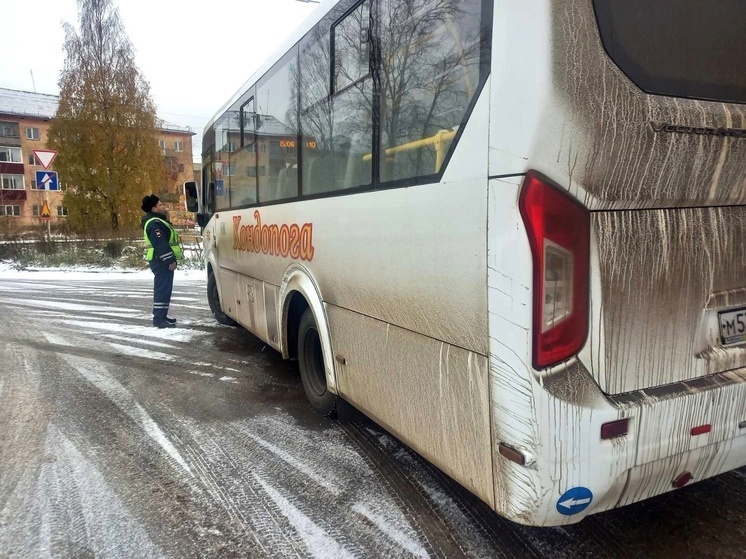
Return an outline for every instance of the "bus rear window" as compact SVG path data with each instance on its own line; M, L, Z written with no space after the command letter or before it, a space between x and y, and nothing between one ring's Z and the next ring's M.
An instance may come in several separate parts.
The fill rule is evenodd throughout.
M650 93L727 102L746 103L746 0L593 0L602 40L608 54L627 76L643 90Z

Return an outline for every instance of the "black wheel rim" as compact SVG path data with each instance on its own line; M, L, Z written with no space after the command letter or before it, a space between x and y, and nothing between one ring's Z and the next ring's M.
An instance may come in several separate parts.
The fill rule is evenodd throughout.
M313 393L318 396L323 396L326 392L326 382L321 344L318 332L315 328L311 328L306 331L304 341L304 361L306 369L308 383Z

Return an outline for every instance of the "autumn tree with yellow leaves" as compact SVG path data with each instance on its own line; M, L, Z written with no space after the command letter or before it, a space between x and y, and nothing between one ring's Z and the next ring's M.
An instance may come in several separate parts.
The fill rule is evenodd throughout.
M61 179L67 187L63 204L68 208L68 225L75 231L91 234L130 233L138 230L141 216L140 203L143 195L161 190L164 175L163 161L156 139L156 109L149 93L149 85L135 64L133 47L126 34L117 9L110 0L78 0L79 30L64 22L66 59L59 84L61 89L59 107L49 131L49 146L59 152L55 165Z

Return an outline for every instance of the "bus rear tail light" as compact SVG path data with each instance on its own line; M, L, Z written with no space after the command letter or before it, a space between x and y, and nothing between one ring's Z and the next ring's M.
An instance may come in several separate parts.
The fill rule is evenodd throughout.
M540 174L531 171L527 175L520 195L519 208L528 233L533 259L533 366L537 369L543 369L561 362L577 354L586 341L588 326L590 215L586 208Z

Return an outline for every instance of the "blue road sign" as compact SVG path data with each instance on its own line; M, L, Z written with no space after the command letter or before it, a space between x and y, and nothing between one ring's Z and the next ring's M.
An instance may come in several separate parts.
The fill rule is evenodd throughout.
M575 487L565 492L559 499L556 506L557 511L561 514L568 516L580 513L590 505L593 499L593 495L590 489L583 487Z
M218 196L223 196L225 193L224 185L224 181L221 179L217 179L215 182L215 195Z
M38 170L35 172L36 178L36 185L38 190L44 190L57 191L59 190L59 186L57 174L55 171L44 171Z

